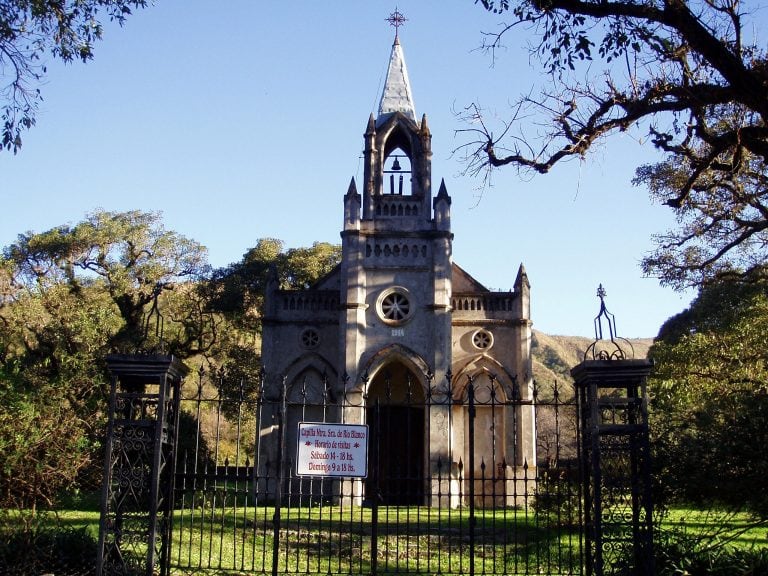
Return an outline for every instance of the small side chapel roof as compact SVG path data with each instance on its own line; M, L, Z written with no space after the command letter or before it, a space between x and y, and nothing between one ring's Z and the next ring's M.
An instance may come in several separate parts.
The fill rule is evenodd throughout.
M393 44L384 87L379 105L378 118L380 119L384 116L396 112L401 112L415 122L416 118L411 88L402 49L397 35Z
M490 291L462 268L455 263L452 263L452 268L451 272L452 280L452 289L454 293L485 293Z

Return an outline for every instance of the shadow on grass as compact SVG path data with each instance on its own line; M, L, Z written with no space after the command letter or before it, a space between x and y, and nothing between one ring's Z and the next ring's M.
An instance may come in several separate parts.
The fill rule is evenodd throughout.
M325 506L309 508L283 508L276 528L275 507L206 509L213 501L200 500L198 507L177 512L174 519L174 562L177 566L239 570L269 571L276 546L279 572L368 573L375 568L377 573L397 572L443 574L468 573L472 562L477 573L574 573L581 566L578 529L543 523L534 513L513 509L477 512L474 519L466 509L446 510L412 507L405 508L381 507L374 523L372 509Z

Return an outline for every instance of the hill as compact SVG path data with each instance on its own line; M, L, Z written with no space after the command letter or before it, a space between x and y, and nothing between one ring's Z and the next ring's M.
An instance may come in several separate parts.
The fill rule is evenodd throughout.
M534 378L541 384L550 383L557 381L571 381L570 369L584 360L584 353L594 340L586 337L551 335L533 330L532 343L533 370ZM645 358L653 342L653 338L643 338L641 339L628 339L634 349L634 358Z

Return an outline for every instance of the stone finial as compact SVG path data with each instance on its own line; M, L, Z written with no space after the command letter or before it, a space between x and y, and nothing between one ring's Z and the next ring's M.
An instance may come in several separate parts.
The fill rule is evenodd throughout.
M436 197L436 201L441 200L447 202L450 206L451 202L451 199L447 192L447 188L445 184L444 179L441 179L441 183Z
M359 196L358 192L357 191L355 179L356 178L352 177L346 194L347 197L358 196Z
M427 116L425 112L422 117L420 130L423 135L431 135L431 133L427 123Z
M530 285L526 270L523 264L521 263L518 270L517 276L514 285L514 290L520 292L523 288L530 289Z

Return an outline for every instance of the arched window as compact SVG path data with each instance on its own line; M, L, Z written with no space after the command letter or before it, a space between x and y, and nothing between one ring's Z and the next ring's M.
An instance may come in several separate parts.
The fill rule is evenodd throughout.
M396 148L387 155L384 161L383 170L384 177L383 188L384 194L395 195L411 195L411 162L409 157L401 148Z

